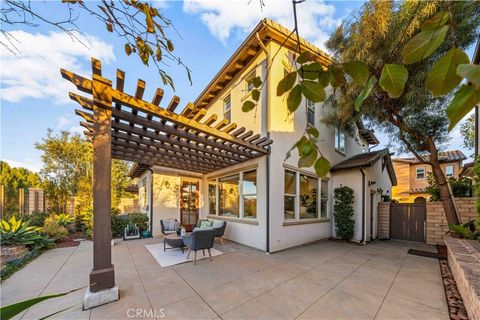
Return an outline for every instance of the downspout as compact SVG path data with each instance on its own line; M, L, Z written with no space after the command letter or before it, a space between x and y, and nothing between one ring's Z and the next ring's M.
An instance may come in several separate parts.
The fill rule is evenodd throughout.
M366 226L366 222L365 224L366 218L365 202L366 192L366 186L365 181L366 183L366 177L365 172L364 172L362 167L360 167L360 171L362 174L362 238L361 243L365 244Z
M150 237L153 237L153 183L154 173L152 169L151 168L147 169L151 172L150 187L150 202L149 206L150 210Z
M269 254L270 252L270 146L269 151L266 156L266 253ZM266 111L264 126L266 130L266 135L267 139L270 139L269 122L269 104L270 102L268 88L268 77L270 66L270 54L261 40L259 35L257 31L256 37L260 45L266 56L266 74L264 88L265 86L266 95L265 99Z
M478 103L475 107L475 132L474 130L475 136L475 144L474 142L475 150L475 156L479 156L479 136L478 127L480 124L478 120L479 120L479 108ZM474 54L473 60L472 63L477 65L480 64L480 38L479 36Z

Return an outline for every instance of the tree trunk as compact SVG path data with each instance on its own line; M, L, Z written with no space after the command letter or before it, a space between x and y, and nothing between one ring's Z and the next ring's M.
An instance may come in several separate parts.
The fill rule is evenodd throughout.
M448 224L460 224L454 201L448 182L442 169L439 162L438 153L434 140L429 139L428 147L430 152L430 163L432 167L432 173L434 177L439 190L440 195L440 199L443 203L445 213Z

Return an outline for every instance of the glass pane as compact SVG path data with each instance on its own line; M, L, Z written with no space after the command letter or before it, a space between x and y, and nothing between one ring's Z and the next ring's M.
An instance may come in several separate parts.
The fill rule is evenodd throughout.
M293 196L289 196L285 195L284 198L284 219L286 220L291 219L295 219L295 197Z
M317 201L317 179L315 178L300 174L300 179L300 219L307 219L318 218Z
M284 185L285 183L284 192L286 194L296 194L296 185L295 172L285 170L285 176Z
M215 215L216 213L216 181L212 180L214 181L208 181L208 190L209 208L209 214Z
M326 218L328 215L328 180L321 180L321 216L322 218Z
M220 205L219 214L223 216L239 217L239 175L237 175L221 178L219 180L219 195L220 197L219 202Z
M257 204L257 200L256 195L254 196L245 196L243 197L244 201L244 217L247 218L256 218L257 214L257 210L256 206Z
M251 170L253 171L244 172L243 177L243 189L242 191L244 195L254 195L257 193L256 178L256 170Z

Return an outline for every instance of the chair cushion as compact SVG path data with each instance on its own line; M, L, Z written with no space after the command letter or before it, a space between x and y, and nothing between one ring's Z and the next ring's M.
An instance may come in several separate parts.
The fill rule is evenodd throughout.
M165 231L175 231L177 230L179 226L179 222L174 220L162 220L162 221L164 228Z
M203 220L201 223L200 228L208 228L212 227L212 222L209 220Z
M215 229L215 228L219 228L223 227L224 223L224 221L220 220L213 220L212 226L211 227Z

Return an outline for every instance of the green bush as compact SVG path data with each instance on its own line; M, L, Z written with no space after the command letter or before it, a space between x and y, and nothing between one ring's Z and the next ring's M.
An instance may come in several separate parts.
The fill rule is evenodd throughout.
M60 226L67 228L68 226L74 222L74 217L73 217L68 214L61 213L63 214L58 214L53 216L54 219L58 222Z
M24 218L28 220L29 224L29 225L34 226L42 227L44 224L45 219L51 215L47 212L37 211L33 211L30 215L25 215Z
M468 178L464 177L457 178L459 179L454 178L450 178L448 181L452 191L452 195L455 197L472 197L473 193L473 189L472 180ZM432 174L431 173L427 176L428 186L425 191L430 195L430 201L436 201L440 200L440 191Z
M143 213L138 212L136 213L131 213L127 216L129 216L128 222L134 224L136 224L140 231L140 232L147 231L148 229L148 223L149 219L147 215Z
M43 229L44 233L48 235L48 236L56 241L60 240L64 240L68 235L68 231L65 227L61 226L59 222L53 217L50 217L45 220L45 223Z
M334 211L333 213L335 221L336 231L337 236L345 240L351 240L354 235L354 220L352 219L354 212L353 206L354 200L354 191L350 188L346 186L334 188L334 197L335 201L334 206Z
M0 222L0 243L2 246L25 245L33 245L41 236L40 231L41 233L42 229L38 227L34 226L29 226L28 222L25 222L21 220L17 220L16 216L12 216L8 221L2 219Z
M480 232L475 226L475 221L471 221L471 222L461 225L450 224L449 227L450 230L455 233L462 238L466 239L475 240L480 239Z
M112 238L118 238L123 237L124 234L124 230L127 225L129 221L128 216L126 215L113 214L112 213L111 218Z

